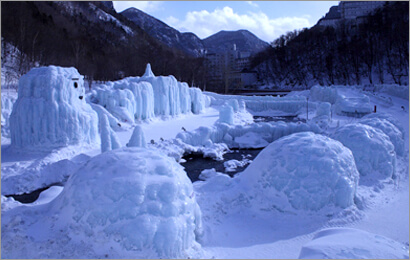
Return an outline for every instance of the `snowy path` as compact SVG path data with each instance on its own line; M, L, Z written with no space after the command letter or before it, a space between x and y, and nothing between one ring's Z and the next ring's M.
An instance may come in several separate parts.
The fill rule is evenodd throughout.
M205 111L200 114L192 114L180 115L174 118L166 119L168 120L155 119L151 122L147 123L142 123L141 126L144 132L147 142L151 140L158 141L162 138L166 140L174 138L178 133L183 131L182 128L183 126L187 131L191 131L201 126L212 126L219 117L219 111L212 107L207 107ZM122 132L116 132L123 146L128 142L132 134L132 131L126 131Z

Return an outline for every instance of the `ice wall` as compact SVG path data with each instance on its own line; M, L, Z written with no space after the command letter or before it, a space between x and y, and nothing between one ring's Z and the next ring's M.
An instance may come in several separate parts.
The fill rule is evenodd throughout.
M13 108L10 118L11 144L16 147L55 146L64 146L73 144L94 143L99 143L98 126L98 118L96 113L84 99L85 91L82 77L75 68L65 68L53 66L34 68L20 78L18 93L18 98Z
M10 124L10 115L12 111L14 103L15 103L16 99L17 99L15 95L3 94L2 92L1 99L1 135L4 136L9 137L10 133L10 128L9 130Z
M122 122L128 122L133 123L137 120L143 120L151 118L155 116L154 111L154 95L152 87L148 82L135 82L128 80L119 80L121 81L112 82L105 87L100 88L93 92L91 100L92 102L104 107L108 111Z
M244 96L226 95L222 95L210 92L204 92L204 94L212 98L211 105L220 106L226 102L230 100L236 100L240 103L243 102L248 109L254 112L258 112L270 110L280 111L291 115L295 115L305 111L307 102L306 98L302 96L279 97L267 96ZM314 104L311 105L314 106Z
M336 88L332 87L323 87L316 85L317 86L313 86L310 90L310 96L312 101L327 102L329 102L331 104L335 104L338 98L338 93Z
M135 120L143 120L152 118L156 116L174 116L191 112L197 114L201 112L205 107L210 105L210 98L204 96L199 88L190 88L187 83L177 81L174 76L155 76L151 70L150 66L148 63L145 74L141 77L130 77L114 82L109 82L102 86L92 92L91 102L101 105L115 117L124 122L128 122L135 123Z
M243 172L238 175L238 180L247 194L245 195L253 200L252 204L259 208L272 209L281 211L296 210L308 210L315 211L323 208L328 205L343 208L353 205L353 201L359 178L352 152L339 142L327 137L309 132L294 134L278 139L265 148Z

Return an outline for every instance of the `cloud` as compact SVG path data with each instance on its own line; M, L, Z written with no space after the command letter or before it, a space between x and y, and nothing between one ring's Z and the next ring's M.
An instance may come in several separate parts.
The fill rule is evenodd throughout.
M164 3L161 1L113 1L113 4L115 9L118 13L122 11L131 7L134 7L145 12L153 12L159 10L161 6Z
M255 3L251 1L247 1L245 2L251 6L255 7L259 7L258 4Z
M272 19L262 12L249 12L246 14L241 14L235 13L231 7L227 6L221 9L218 8L211 12L205 10L197 11L191 11L187 13L183 21L171 16L164 21L171 26L181 31L189 31L195 33L201 38L205 38L221 30L233 30L246 29L253 33L264 41L271 42L286 32L311 26L307 16L299 17L283 17Z

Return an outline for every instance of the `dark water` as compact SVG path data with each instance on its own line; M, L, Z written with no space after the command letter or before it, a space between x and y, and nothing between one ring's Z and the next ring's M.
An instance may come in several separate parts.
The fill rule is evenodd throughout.
M197 181L199 176L203 170L208 169L214 168L218 172L224 173L232 177L237 173L242 171L246 169L249 164L242 167L238 167L232 172L225 172L224 162L234 159L241 161L245 158L253 161L255 157L259 154L262 149L238 149L236 150L232 150L224 155L224 160L218 161L208 158L203 158L203 154L190 154L183 157L186 161L185 163L181 163L187 173L189 178L193 182Z
M36 201L39 197L40 193L49 188L52 186L63 186L63 184L59 183L55 183L57 184L51 184L50 186L38 189L33 191L29 193L25 193L20 195L5 195L6 197L10 197L14 198L14 200L18 201L21 203L27 204L28 203L32 203Z
M255 122L275 122L279 121L290 122L306 122L306 119L300 118L296 115L297 116L253 116Z

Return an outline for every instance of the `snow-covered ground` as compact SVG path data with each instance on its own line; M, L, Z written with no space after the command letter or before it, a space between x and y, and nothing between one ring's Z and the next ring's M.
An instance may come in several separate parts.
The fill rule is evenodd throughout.
M73 71L68 78L77 82L75 89L69 90L71 83L57 78L63 87L48 97L46 90L36 92L24 91L26 99L21 101L14 90L2 91L1 182L2 202L2 258L189 258L408 258L409 252L409 97L399 98L391 85L378 92L365 92L359 87L314 88L310 91L293 92L286 97L255 97L225 96L192 90L172 77L156 77L148 69L146 75L106 84L87 94L82 93L82 78ZM179 163L184 153L197 152L219 160L229 148L250 148L264 148L254 160L231 160L223 163L227 171L248 164L248 168L232 177L209 168L192 185ZM38 117L30 119L24 112L40 102L44 94L60 117L69 114L69 120L56 124L60 127L48 135L46 124L55 121L53 111L34 108L30 113ZM249 111L262 115L276 116L293 115L300 119L310 118L306 123L254 122ZM20 194L48 187L34 203L23 204L5 195ZM99 126L97 136L87 136L87 124ZM85 114L90 116L86 121L77 121ZM60 98L73 98L66 105ZM11 104L17 102L17 110L12 112ZM66 139L58 139L62 132L67 134ZM30 139L22 134L36 134ZM375 105L378 112L362 116L373 111Z

